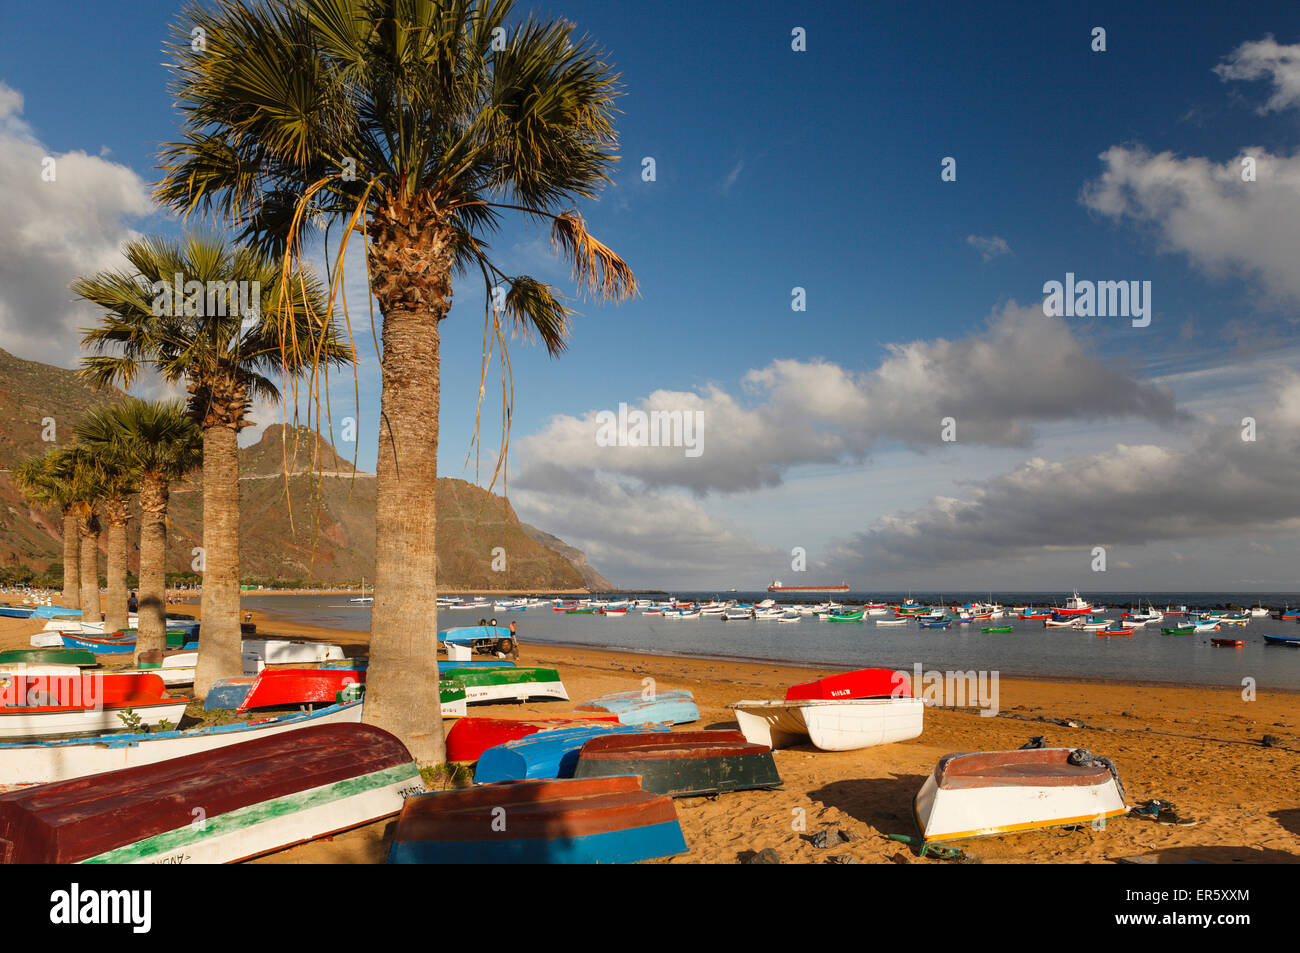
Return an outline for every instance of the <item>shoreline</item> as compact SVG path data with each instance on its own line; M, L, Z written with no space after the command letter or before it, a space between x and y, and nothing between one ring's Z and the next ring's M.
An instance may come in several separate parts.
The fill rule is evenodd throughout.
M682 653L603 646L589 643L565 641L528 642L534 647L549 647L662 658L666 660L694 660L772 666L806 671L839 672L852 671L862 666L828 663L811 663L761 657L739 656L705 653ZM1148 688L1168 688L1183 687L1240 693L1241 685L1218 685L1149 679L1120 679L1089 677L1070 674L1029 674L999 671L998 678L1002 680ZM263 618L268 625L284 625L311 637L327 639L330 633L344 633L369 637L369 630L307 625L268 614L266 610L250 609L261 635ZM1300 689L1288 688L1260 687L1261 691L1300 696ZM925 668L924 672L949 670ZM953 669L960 672L968 669Z
M1300 863L1300 811L1296 807L1295 780L1300 774L1300 713L1293 693L1262 691L1250 702L1237 689L1181 685L1142 686L1125 683L1007 677L999 680L997 717L965 704L926 705L923 733L916 739L853 751L829 752L802 745L773 752L784 785L778 790L734 792L715 798L682 798L673 802L690 852L654 863L737 863L769 847L786 863L821 863L838 856L862 863L936 864L945 862L917 855L890 835L915 835L911 801L940 758L952 752L1016 749L1040 734L1050 746L1083 747L1116 761L1131 806L1156 797L1174 802L1180 814L1198 820L1195 827L1172 827L1132 818L1115 818L1102 829L1051 829L969 840L957 844L974 863L1105 863L1140 855L1168 862L1251 863ZM735 714L726 706L742 699L782 698L787 686L826 675L828 667L667 655L530 642L524 637L519 664L557 668L571 700L473 706L474 717L520 718L566 715L584 701L610 692L655 687L691 690L701 713L699 721L678 730L736 730ZM383 863L393 833L391 819L261 857L260 863ZM370 633L288 623L258 609L252 611L259 636L318 639L342 644L349 657L367 653ZM23 647L40 627L32 620L0 619L0 649ZM858 837L830 851L813 848L810 836L827 827L837 827Z

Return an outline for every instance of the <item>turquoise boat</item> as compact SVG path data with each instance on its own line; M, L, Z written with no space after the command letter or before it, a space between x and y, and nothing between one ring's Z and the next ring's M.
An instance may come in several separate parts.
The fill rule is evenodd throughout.
M636 776L521 782L422 794L406 799L397 823L387 862L395 864L573 864L634 863L688 852L671 798L643 791Z
M617 725L607 723L541 732L489 748L482 752L476 766L474 778L476 784L511 781L572 777L576 768L582 746L591 739L611 734L634 734L643 732L642 727ZM666 732L666 728L653 729Z
M628 725L659 724L684 724L700 720L698 708L690 691L686 690L669 690L650 693L635 691L614 693L602 696L575 707L576 711L609 713L617 715L621 724Z

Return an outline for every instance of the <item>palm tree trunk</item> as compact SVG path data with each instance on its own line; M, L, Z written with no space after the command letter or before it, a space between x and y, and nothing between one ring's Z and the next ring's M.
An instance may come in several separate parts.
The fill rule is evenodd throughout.
M237 432L233 427L214 425L203 429L203 556L201 608L201 635L195 683L196 698L204 695L216 680L243 675L241 632L239 622L240 597L239 582L239 466Z
M72 609L80 609L79 576L79 541L78 520L75 512L69 507L63 509L63 585L61 602L64 607Z
M128 592L126 585L129 511L127 499L112 499L105 503L107 529L106 534L107 544L106 579L107 584L104 629L105 633L121 631L129 627Z
M435 538L439 398L439 312L427 309L384 311L380 434L376 484L376 558L369 662L363 720L398 735L421 765L439 764L446 760L437 671L436 569Z
M169 492L167 481L147 476L141 483L139 497L142 510L140 537L140 556L138 614L137 665L141 653L154 650L161 651L165 649L165 596L166 520Z
M81 622L94 624L101 623L101 601L98 570L98 545L100 528L97 516L92 513L86 516L78 516L78 531L80 543L80 556L79 561Z

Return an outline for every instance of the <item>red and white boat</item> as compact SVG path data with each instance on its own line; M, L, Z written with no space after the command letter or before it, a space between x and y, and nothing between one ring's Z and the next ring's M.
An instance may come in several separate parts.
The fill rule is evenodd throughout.
M476 762L484 751L493 747L546 731L577 727L594 722L605 722L620 723L617 714L603 715L592 715L548 718L506 719L468 717L459 719L446 734L447 760L454 762Z
M786 693L786 701L881 698L913 696L907 674L884 668L873 668L837 674L816 680L791 686Z
M1081 615L1085 615L1092 611L1092 604L1081 598L1076 590L1063 607L1053 607L1052 611L1061 616Z
M140 726L156 726L164 720L178 724L190 699L169 694L161 677L152 673L94 673L69 676L25 675L8 679L0 692L0 739L97 735L121 730L127 726L120 714L134 712Z
M339 692L352 685L365 683L366 671L346 669L263 669L256 677L246 696L235 710L239 712L260 708L318 703L333 704Z

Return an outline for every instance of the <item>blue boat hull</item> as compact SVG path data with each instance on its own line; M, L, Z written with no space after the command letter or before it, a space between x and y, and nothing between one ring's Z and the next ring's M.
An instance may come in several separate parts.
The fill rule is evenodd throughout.
M32 618L34 609L30 608L5 606L0 606L0 617L4 617L26 619Z
M44 619L80 617L81 611L64 607L56 606L41 606L35 608L31 616L33 618L40 618Z
M582 745L592 738L609 734L633 733L642 731L641 726L603 725L542 732L485 750L480 756L475 769L474 782L478 784L501 781L530 780L573 777ZM667 728L658 727L651 730L667 732Z
M479 640L512 638L509 628L498 626L467 626L446 630L438 633L438 641L445 643L458 644L471 644Z
M1264 635L1263 637L1268 643L1295 646L1300 647L1300 636L1280 636Z
M70 635L64 634L60 636L65 647L72 648L86 649L97 655L121 655L134 653L136 646L135 639L119 643L111 644L104 644L93 642Z
M550 839L538 838L465 842L393 842L387 862L397 864L438 863L493 864L580 864L631 863L685 853L687 849L679 824L674 821L629 829L581 836Z
M204 700L204 710L233 710L241 704L251 689L254 677L237 677L228 679L221 679L212 685Z
M614 693L591 700L577 707L578 711L605 711L617 715L622 725L667 724L684 724L699 721L698 708L691 693L685 690L668 690L657 693L652 699L647 699L639 692Z

